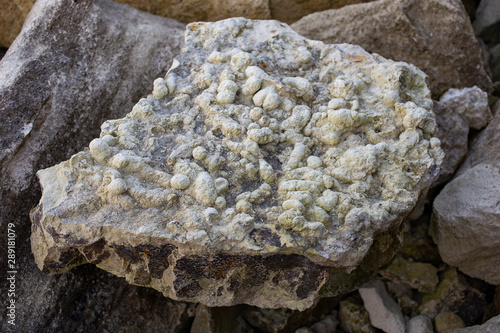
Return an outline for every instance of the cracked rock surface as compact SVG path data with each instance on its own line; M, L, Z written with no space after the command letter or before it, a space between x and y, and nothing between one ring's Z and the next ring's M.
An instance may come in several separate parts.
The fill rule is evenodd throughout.
M50 273L63 272L83 263L92 263L135 284L153 287L172 299L200 302L209 306L225 306L242 303L271 308L284 307L302 310L312 305L318 297L335 295L355 289L380 267L391 260L401 241L401 223L414 206L419 196L436 178L443 156L439 139L435 138L436 125L425 74L412 65L388 60L349 44L329 45L302 37L278 21L255 21L239 18L210 23L188 24L183 50L165 77L155 80L152 94L138 102L125 118L104 122L99 138L69 160L38 173L43 189L42 199L32 213L32 249L39 268Z

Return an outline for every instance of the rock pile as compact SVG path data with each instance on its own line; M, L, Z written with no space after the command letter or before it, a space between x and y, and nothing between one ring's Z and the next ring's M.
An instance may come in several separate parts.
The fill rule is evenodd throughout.
M0 231L4 234L14 226L16 234L16 327L2 319L0 331L31 332L55 331L270 332L377 332L401 329L402 316L406 332L498 332L500 311L497 181L500 165L496 147L500 109L500 45L498 0L360 0L158 1L121 1L154 14L169 15L185 23L200 20L214 21L231 16L259 19L275 18L288 23L304 37L329 43L352 43L380 56L362 52L355 46L338 46L335 53L357 56L348 60L357 70L340 75L346 89L360 90L359 106L347 97L343 105L320 96L316 106L301 78L308 78L315 96L323 81L304 65L286 70L281 65L320 44L309 40L298 46L264 51L253 65L267 75L229 75L237 63L214 61L205 66L208 51L187 64L192 47L180 57L174 80L165 74L183 44L184 24L148 14L108 0L37 0L16 41L11 45L35 0L19 0L0 3ZM379 110L365 92L375 82L350 85L353 72L364 82L371 72L362 66L395 66L381 57L413 64L428 76L437 136L445 155L439 177L431 183L431 169L409 196L394 196L387 207L403 208L392 217L406 215L424 184L430 185L404 223L397 218L386 220L387 238L375 223L347 230L346 221L376 217L370 203L385 203L391 191L376 194L373 188L397 180L365 168L374 162L384 166L385 157L363 158L367 144L340 130L336 118L352 121L355 135L365 139L368 128L378 123L358 116ZM51 189L68 178L69 197L57 203L61 196L43 196L57 208L38 207L37 213L46 228L33 230L35 253L49 259L40 266L55 272L83 262L95 262L139 285L155 285L164 292L175 277L173 289L195 294L214 283L233 290L221 276L249 284L247 295L238 295L224 305L255 297L255 278L264 275L266 287L290 302L286 305L258 294L256 304L308 309L301 311L284 308L271 309L245 305L217 307L171 300L153 289L135 286L92 265L82 265L59 275L42 274L31 255L29 210L40 200L41 192L35 172L64 161L80 150L77 168L65 162L51 170L74 170L43 186ZM159 229L128 225L115 217L129 203L141 223L155 218L158 208L168 191L164 214L174 216L178 207L189 205L198 218L189 220L214 239L207 242L167 218L156 225ZM92 235L90 224L78 226L62 223L91 213L74 208L93 206L96 197L79 206L66 205L82 195L94 193L103 204ZM104 132L115 126L117 142L104 134L90 145L104 120L122 118L153 88L153 92L126 118L108 122ZM339 236L361 235L344 247L321 248L337 231ZM288 142L286 127L305 136L304 155L296 155L296 142ZM155 173L134 174L134 156L140 157L146 167L169 174L156 180ZM193 251L214 255L187 262L185 237L192 239ZM167 140L164 133L176 138L158 159L148 152ZM190 127L195 123L194 133L203 139L191 147L186 144ZM234 119L236 137L220 125L224 117ZM232 170L217 163L234 155L240 157ZM170 116L160 129L150 125L157 114ZM269 54L285 51L293 55L276 64ZM398 121L398 114L382 113L386 128ZM354 204L367 213L349 215L342 210ZM181 94L201 96L206 89L210 98L191 102ZM7 245L0 247L0 266L7 267ZM52 218L59 229L50 227L47 217L58 210L67 214ZM127 139L126 123L137 127L131 132L140 143ZM193 46L203 26L193 25L191 40ZM290 184L308 183L307 191L287 189ZM334 148L338 136L341 155L320 153ZM242 249L254 253L240 260L232 260ZM306 178L325 173L340 181L329 184L328 177ZM413 68L399 78L421 76ZM414 102L429 115L431 104ZM188 111L173 111L172 106L184 103ZM296 306L289 305L299 294L306 297ZM358 291L348 292L371 277L371 281ZM222 296L214 289L206 304ZM290 111L282 107L286 98L294 103ZM200 109L190 126L190 109ZM303 118L317 123L299 128ZM0 292L6 296L8 284L0 282ZM263 212L280 210L272 220ZM407 163L393 165L406 174ZM195 81L196 90L181 89ZM401 88L409 81L389 82ZM74 245L58 248L52 241ZM334 130L317 131L329 123ZM339 262L350 266L331 270ZM318 140L333 132L327 143ZM311 116L326 113L322 121ZM379 321L381 313L392 320ZM220 114L227 106L234 112ZM404 97L407 89L395 89ZM271 196L262 196L271 186ZM253 186L231 186L239 182ZM395 248L401 244L392 264ZM154 277L168 271L163 279ZM341 92L341 83L332 91ZM310 52L314 62L320 57ZM250 53L244 44L240 51ZM386 142L392 148L397 140ZM270 258L266 266L261 257Z

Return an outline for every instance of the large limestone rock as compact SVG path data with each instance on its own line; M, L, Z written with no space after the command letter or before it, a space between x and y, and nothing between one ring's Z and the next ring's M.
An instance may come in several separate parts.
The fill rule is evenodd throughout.
M412 65L390 61L352 45L329 45L301 37L282 23L275 21L253 21L240 18L211 23L196 23L188 26L183 51L165 77L155 80L152 94L138 102L126 118L104 122L100 138L92 140L88 148L58 165L38 173L44 192L39 205L32 213L32 249L37 263L44 272L58 273L88 262L127 279L131 283L155 288L173 299L202 302L210 307L246 303L263 307L304 309L312 305L318 297L338 294L355 288L381 266L387 264L401 240L400 224L412 209L421 193L437 176L443 155L439 140L433 136L436 126L425 75Z
M434 201L433 236L443 260L449 264L455 266L468 275L482 279L494 285L500 284L500 211L498 205L498 198L500 194L500 183L499 179L500 167L500 146L498 148L500 124L500 116L496 115L475 143L459 171L457 177L447 184Z
M291 25L301 35L314 39L321 40L327 43L351 43L361 46L370 52L374 52L391 59L412 63L427 74L432 95L436 99L449 89L476 86L489 93L492 89L491 82L483 65L480 46L476 38L468 17L461 2L457 0L383 0L362 4L349 6L339 9L310 14Z
M16 298L18 302L16 332L58 331L97 331L104 328L114 332L131 329L136 325L147 330L163 329L172 330L186 322L188 305L167 300L159 293L134 287L102 271L83 266L75 272L57 276L42 274L35 265L29 244L30 230L29 211L40 201L41 191L35 174L37 170L63 161L86 146L91 139L98 135L100 124L107 119L122 117L152 87L151 82L170 67L174 55L179 53L185 26L174 21L139 12L135 9L106 0L82 1L43 0L37 2L20 35L0 62L0 177L0 233L7 235L8 222L14 224L16 235L16 259L17 271ZM7 267L7 245L0 247L0 266ZM1 319L0 332L8 331L7 321ZM5 296L7 283L1 282L0 291ZM1 297L2 307L9 298ZM135 315L138 310L143 311L140 318Z

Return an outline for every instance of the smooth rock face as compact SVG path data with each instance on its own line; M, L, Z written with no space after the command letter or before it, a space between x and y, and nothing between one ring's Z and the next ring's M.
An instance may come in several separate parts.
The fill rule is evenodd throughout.
M303 38L280 22L230 19L214 23L196 23L188 26L183 51L165 77L155 80L153 94L139 102L125 118L104 122L100 138L92 140L88 149L73 156L70 160L38 173L44 192L39 205L32 213L33 226L32 247L37 264L45 272L61 272L83 263L90 262L119 276L125 276L130 283L152 287L175 299L201 302L212 307L244 303L266 307L308 308L320 296L334 295L356 287L381 265L387 263L401 240L398 236L402 219L412 210L421 192L436 178L443 155L438 138L433 137L436 126L425 75L413 66L389 61L351 45L328 45Z
M443 260L447 263L457 267L466 274L486 281L495 285L500 283L500 257L499 253L500 245L500 212L497 205L500 189L500 150L499 146L500 116L496 115L476 141L466 159L457 173L457 177L447 184L434 201L434 218L432 222L432 234Z
M486 126L491 119L492 115L488 103L488 94L475 86L470 88L455 89L455 88L450 89L443 94L440 99L440 102L449 108L460 114L464 115L469 121L470 128L480 129Z
M375 327L380 329L388 333L400 333L405 331L405 322L400 308L388 294L386 290L383 282L379 280L375 280L359 289L359 292L363 300L365 307L369 313L371 324Z
M41 192L35 171L67 159L87 145L90 140L99 134L99 127L106 119L123 117L141 97L150 90L152 81L170 67L174 55L179 53L185 26L172 20L156 17L110 1L43 1L37 2L21 33L0 62L0 171L0 232L6 236L8 223L13 223L17 234L16 251L18 267L16 297L23 302L17 309L18 320L16 326L17 332L58 331L96 331L104 327L112 332L135 327L174 329L187 320L186 310L189 306L167 300L159 293L129 285L123 281L91 267L82 267L73 273L57 276L42 274L35 265L29 244L30 230L29 212L40 199ZM0 246L0 265L7 268L7 246ZM0 331L7 331L7 320L1 320ZM6 283L0 283L2 295L7 295ZM139 309L145 313L141 318L133 316ZM3 305L8 297L2 297L0 301ZM147 297L149 303L142 301L140 297ZM120 303L121 296L128 300Z
M312 39L322 40L327 43L349 43L359 45L370 52L375 52L387 58L412 63L426 73L429 77L429 84L433 97L437 99L450 88L461 88L475 85L488 93L492 88L490 79L484 68L479 44L474 34L469 18L460 1L452 0L383 0L311 14L292 24L292 28L300 34Z

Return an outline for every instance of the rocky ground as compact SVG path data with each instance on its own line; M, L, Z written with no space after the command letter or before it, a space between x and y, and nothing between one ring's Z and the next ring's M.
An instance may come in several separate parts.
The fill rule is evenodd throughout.
M0 9L0 110L3 120L0 125L0 230L3 235L0 262L3 271L15 269L16 273L7 274L0 285L2 297L2 310L15 299L15 311L2 311L2 331L11 332L397 332L500 332L500 206L500 150L498 146L500 125L500 3L494 0L475 0L279 1L135 1L122 1L149 13L107 0L37 0L1 2ZM130 285L122 279L89 265L80 266L60 275L46 275L37 268L30 247L31 224L28 214L42 197L35 171L66 160L98 136L103 121L125 116L139 99L151 92L153 80L166 74L173 58L180 53L186 23L198 20L217 20L232 16L282 20L305 37L331 43L351 43L387 58L414 64L428 75L441 145L446 155L440 176L423 196L405 223L403 244L391 265L380 271L359 290L333 298L324 298L307 310L268 309L242 305L212 308L199 304L173 301L152 289ZM13 252L15 256L14 268L7 269Z

